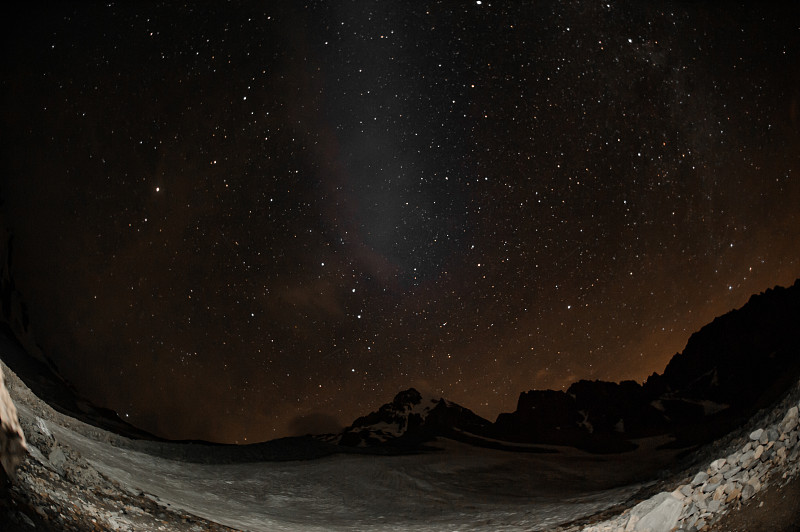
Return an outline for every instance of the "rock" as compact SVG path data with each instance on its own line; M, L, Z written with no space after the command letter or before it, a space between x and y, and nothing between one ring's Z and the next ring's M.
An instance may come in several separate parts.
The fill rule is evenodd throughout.
M667 492L663 492L635 506L631 512L631 519L638 517L634 531L668 532L675 528L679 519L684 506L683 502L677 499Z
M699 519L699 520L694 523L693 527L697 530L702 530L706 525L706 521L702 518Z
M729 504L738 498L739 498L742 492L740 488L735 488L728 496L726 499L726 504Z
M708 511L712 513L715 513L719 511L721 505L721 501L719 500L713 500L709 502L708 507Z
M759 428L752 432L751 433L749 437L751 441L758 441L761 437L763 433L763 429Z
M751 479L744 487L742 491L742 499L747 500L760 490L761 486L760 482L756 479Z
M759 445L756 449L754 454L753 457L754 460L758 460L762 455L764 451L764 447L763 445Z
M696 503L697 510L701 513L705 512L707 509L707 503L705 500L701 500Z
M24 434L18 420L16 408L5 386L2 367L0 365L0 464L9 478L15 478L16 469L23 460L26 454L27 448Z
M723 477L726 481L730 479L734 476L741 471L741 467L737 466L733 468L724 473Z
M716 460L715 460L710 464L710 468L714 471L718 471L725 465L727 460L725 458L721 458Z
M56 447L48 454L48 460L53 467L59 474L64 475L64 466L66 462L66 457L61 447Z
M709 476L706 472L702 471L698 473L697 473L691 483L691 486L694 487L698 486L708 480Z
M761 455L760 459L762 463L766 462L767 461L771 458L774 453L774 448L773 449L772 447L768 449Z
M705 493L710 493L716 490L720 485L719 483L713 483L709 482L704 486L702 491Z
M797 420L798 418L798 413L799 411L797 406L793 406L793 407L789 409L784 417L783 421L791 420L793 419Z

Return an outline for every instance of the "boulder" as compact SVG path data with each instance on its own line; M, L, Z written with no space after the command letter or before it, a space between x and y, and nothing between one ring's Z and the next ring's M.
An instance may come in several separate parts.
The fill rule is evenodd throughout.
M630 521L636 520L634 529L635 531L670 532L677 524L684 506L683 502L667 492L662 492L647 500L640 503L631 510L631 514Z
M16 408L5 386L3 374L3 368L0 364L0 463L8 478L15 478L15 471L24 458L27 452L25 437L18 420Z
M702 484L708 480L709 476L706 472L702 471L698 473L697 473L693 479L690 486L694 487L698 486Z

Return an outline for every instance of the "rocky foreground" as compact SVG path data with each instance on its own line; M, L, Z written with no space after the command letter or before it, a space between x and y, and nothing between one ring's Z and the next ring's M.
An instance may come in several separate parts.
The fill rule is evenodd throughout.
M35 397L7 367L0 361L0 376L4 375L9 392L0 377L0 394L13 399L20 406L13 411L14 419L9 418L10 408L3 409L2 428L12 427L10 439L5 439L0 451L4 458L11 456L18 465L13 473L5 478L0 486L0 531L10 532L38 530L57 531L171 531L182 532L227 531L231 529L160 505L146 494L133 492L99 473L77 452L63 442L58 441L45 424L44 419L59 420L63 417ZM27 441L15 437L18 426L24 432ZM17 452L24 446L28 448L25 453ZM16 442L14 447L7 446L8 441Z

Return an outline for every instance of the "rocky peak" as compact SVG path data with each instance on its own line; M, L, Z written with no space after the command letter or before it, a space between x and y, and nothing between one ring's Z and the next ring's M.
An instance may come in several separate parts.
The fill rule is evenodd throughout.
M618 383L598 381L578 381L566 391L533 390L520 394L516 412L500 415L492 430L495 438L538 443L568 444L600 451L625 449L624 441L659 434L673 434L682 444L693 444L712 439L736 426L759 409L774 403L800 376L800 279L788 288L777 287L751 297L745 306L719 317L691 336L683 352L675 355L661 375L652 374L643 385L630 381Z

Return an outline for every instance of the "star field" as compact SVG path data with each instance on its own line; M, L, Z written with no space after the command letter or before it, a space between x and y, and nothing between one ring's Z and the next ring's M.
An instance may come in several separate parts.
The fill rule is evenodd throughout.
M768 287L791 283L800 273L800 9L796 7L734 7L702 2L643 5L632 2L499 3L482 1L460 3L348 2L267 5L256 2L182 6L163 3L53 6L23 9L8 23L3 91L3 208L15 245L15 283L26 300L39 344L80 392L144 429L166 437L249 442L345 425L410 386L453 400L492 420L500 411L513 411L520 390L562 388L577 379L642 380L662 368L698 328Z

